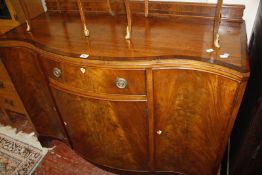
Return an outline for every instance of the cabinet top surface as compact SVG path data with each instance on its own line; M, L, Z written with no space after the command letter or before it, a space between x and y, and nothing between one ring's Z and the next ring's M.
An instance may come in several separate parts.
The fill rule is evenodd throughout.
M219 28L221 48L211 53L207 53L206 50L212 48L213 42L213 21L211 20L177 17L172 19L167 17L150 17L146 18L143 16L133 15L132 34L130 42L124 38L127 24L126 17L122 15L111 16L106 14L87 14L88 28L90 32L90 37L83 36L83 30L79 15L75 14L67 14L50 12L43 14L32 20L32 32L28 34L25 30L25 25L22 25L1 36L1 40L6 42L11 40L18 41L26 41L44 50L61 55L74 57L78 57L82 54L88 54L90 59L99 60L122 61L145 61L167 59L176 59L174 58L196 60L216 64L231 68L241 72L249 72L248 59L246 49L246 40L245 23L229 22L223 22ZM220 58L220 54L229 53L230 57L226 59Z

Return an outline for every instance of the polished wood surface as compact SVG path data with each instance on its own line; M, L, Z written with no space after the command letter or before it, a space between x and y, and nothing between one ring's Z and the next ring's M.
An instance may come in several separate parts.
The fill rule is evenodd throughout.
M12 18L8 20L6 19L0 19L1 28L0 29L0 34L2 34L11 29L19 25L19 22L16 20L17 14L15 10L15 9L10 1L11 0L6 0L5 2L11 17Z
M44 12L43 6L41 0L23 0L23 2L28 10L28 14L27 14L30 19L32 19L36 17ZM5 0L10 2L15 10L16 17L20 24L24 22L25 22L25 17L23 13L23 10L19 2L19 0Z
M218 171L221 160L238 111L249 75L249 64L246 49L246 42L245 23L241 20L234 17L223 20L220 29L221 48L216 50L212 53L207 53L206 49L213 48L213 19L209 17L208 13L206 18L200 18L180 16L150 14L156 4L150 1L149 17L146 18L138 13L133 13L132 36L130 41L124 40L123 35L126 31L126 15L116 14L112 17L108 12L106 1L102 1L107 13L85 13L92 35L88 38L83 36L81 20L78 13L64 13L65 3L61 0L61 12L48 12L32 20L33 29L31 33L26 33L24 24L2 36L0 40L1 54L9 73L19 87L28 91L18 91L20 95L26 99L30 94L32 99L46 99L43 103L36 103L34 108L28 102L27 110L34 114L34 109L39 109L42 104L56 106L57 114L47 113L46 117L59 115L60 119L53 123L59 131L64 128L70 142L75 150L86 159L98 165L123 172L146 172L147 174L158 173L205 175L215 175ZM192 3L193 9L207 9L208 5L200 6ZM226 59L220 58L220 54L229 53L230 57ZM170 3L170 8L177 7L178 3ZM240 8L236 5L230 12ZM32 69L31 75L26 72ZM28 88L29 81L33 84ZM32 76L17 76L17 74ZM56 137L56 133L49 133ZM38 93L33 93L36 88ZM144 3L142 7L144 13Z
M7 71L4 66L1 60L0 61L0 108L2 108L2 111L6 113L6 110L22 114L28 117L28 116L23 104L20 99L12 82L9 76L8 75Z
M216 4L204 3L179 2L157 1L150 1L149 8L149 12L150 16L174 16L194 18L198 19L201 18L208 18L213 20L215 15L216 9ZM224 4L222 7L222 18L223 20L240 22L244 20L242 18L245 7L244 5L234 5ZM78 10L76 2L77 1L59 0L60 6L57 5L56 0L45 0L47 7L49 11L61 11L70 13L79 11ZM106 4L106 0L82 0L83 4L84 10L89 13L97 13L99 12L108 13L108 5ZM145 15L145 5L146 5L144 1L135 0L130 2L130 7L133 13L134 14L138 14ZM122 0L111 0L111 8L116 15L125 14L125 6Z
M19 1L20 0L5 0L6 3L9 11L11 15L11 19L0 19L0 34L4 33L16 27L24 22L25 22L25 18L22 7ZM42 6L41 0L28 0L24 1L25 0L21 1L29 10L27 14L29 20L39 15L44 12L44 10Z
M214 29L213 33L214 37L214 48L218 48L220 47L219 42L219 33L218 33L221 20L221 14L223 2L223 0L218 0L216 6L216 10L214 18ZM132 27L132 12L131 12L129 0L124 0L125 8L126 12L127 20L128 25L127 26L125 39L129 40L131 39ZM89 30L88 32L85 16L83 6L83 4L81 0L77 0L77 4L79 9L81 20L83 24L84 28L84 32L85 36L89 36ZM145 0L145 17L148 17L149 5L149 1L147 0ZM112 16L112 11L111 7L110 2L111 1L107 0L107 4L109 12ZM60 5L58 5L59 9L58 9L60 12ZM29 27L28 21L27 24Z
M27 24L27 28L26 31L29 32L31 31L31 22L29 21L31 21L28 7L27 6L24 2L25 1L18 0L23 12L26 24Z
M55 81L60 82L68 86L92 93L109 94L115 94L138 95L146 95L145 75L145 71L143 70L110 69L103 68L91 67L84 63L80 64L71 64L60 62L56 62L43 58L43 64L47 74L47 76ZM127 82L127 87L125 88L121 89L116 86L116 82L117 78L124 78ZM61 70L61 77L56 78L53 74L53 69L55 66Z
M200 71L188 70L177 70L158 70L154 71L154 91L156 124L155 131L161 130L161 134L155 133L156 157L156 169L160 171L169 171L182 172L186 174L216 174L220 161L217 160L224 151L224 146L221 147L225 132L229 128L228 123L237 116L232 116L232 110L235 104L235 97L238 90L239 82L225 78L221 76ZM193 167L189 168L192 164Z
M11 93L15 91L15 87L13 85L11 79L10 81L10 77L9 77L7 72L2 62L2 60L0 60L0 93L1 95L8 94L6 95L11 95Z
M66 140L66 136L60 121L50 94L44 75L41 70L41 67L38 61L37 53L25 48L12 48L6 49L0 48L0 55L3 62L8 72L12 79L17 91L18 92L33 123L39 135L48 136L53 136L58 138L62 140Z
M216 8L214 23L213 35L214 41L214 48L220 48L220 42L219 44L220 40L219 29L221 22L222 13L221 13L223 2L223 0L218 0Z
M79 153L94 163L109 167L113 167L119 169L134 170L132 171L138 170L145 171L149 169L147 164L148 160L148 124L145 109L146 111L146 106L144 102L113 102L101 100L95 100L72 95L54 89L53 92L57 103L69 134L69 136L73 144L73 148Z
M133 16L133 20L137 22L133 24L133 34L132 39L129 43L122 37L126 29L125 25L126 21L124 16L118 16L114 17L110 15L103 14L99 15L91 15L87 16L90 25L89 28L90 32L94 31L91 38L85 38L82 34L82 26L78 15L66 15L55 13L48 13L40 16L31 22L36 31L29 34L24 31L26 26L21 26L3 36L1 40L7 40L10 45L10 40L19 41L28 41L37 47L55 53L79 58L80 54L89 54L88 60L104 60L117 61L155 60L171 58L179 58L202 61L220 65L234 69L243 72L248 72L248 62L245 54L246 50L246 45L241 45L241 41L245 40L245 35L241 36L245 31L245 24L233 23L225 24L220 27L221 32L220 37L221 48L217 51L212 53L207 53L206 49L213 48L213 34L212 30L213 22L208 20L195 20L160 18L156 17L146 18L139 16ZM230 57L227 59L220 58L219 54L229 53Z
M131 15L132 15L131 13L129 0L124 0L126 12L127 19L127 23L126 34L125 39L129 40L131 39L132 25L132 20Z
M147 69L146 72L146 76L147 76L146 80L147 92L147 108L148 118L148 122L149 130L148 128L149 136L148 135L149 143L149 166L150 170L154 170L155 168L155 147L155 142L154 144L155 138L155 121L154 110L154 106L153 87L153 73L152 69Z
M84 34L87 38L89 35L89 31L87 27L87 23L84 10L83 9L82 1L81 0L77 0L77 2L78 6L81 19L81 20L83 27Z
M145 0L145 17L148 17L149 9L149 0Z

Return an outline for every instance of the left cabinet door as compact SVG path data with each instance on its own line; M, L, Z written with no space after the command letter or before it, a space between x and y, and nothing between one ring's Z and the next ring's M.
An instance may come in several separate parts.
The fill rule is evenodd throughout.
M148 160L148 124L145 110L146 108L146 102L136 101L127 102L123 101L119 101L99 100L73 94L67 91L59 90L52 88L53 93L65 125L74 149L77 152L85 158L96 164L116 169L135 171L144 171L148 170L147 166Z
M48 86L47 82L42 71L41 72L41 67L38 61L38 55L34 52L29 49L23 48L0 48L0 56L11 78L20 97L23 102L26 109L37 131L40 136L49 136L57 138L66 141L66 135L64 131L63 126L56 111Z

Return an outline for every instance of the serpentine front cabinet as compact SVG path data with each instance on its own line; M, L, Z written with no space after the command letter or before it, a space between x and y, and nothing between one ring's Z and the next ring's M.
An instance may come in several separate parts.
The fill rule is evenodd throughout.
M213 46L212 20L191 18L168 18L155 16L148 18L134 15L133 34L131 41L123 40L125 17L121 15L111 16L103 13L87 16L92 34L89 39L82 35L82 27L78 16L74 14L67 15L49 12L41 15L31 21L33 27L31 34L25 31L25 25L20 26L2 36L0 43L0 56L9 73L38 133L39 137L46 136L62 140L70 145L78 153L86 159L95 164L107 168L125 172L165 172L195 175L216 175L242 99L249 73L248 57L246 53L245 24L240 20L225 21L220 30L221 34L221 48L209 54L205 51ZM230 54L229 58L219 58L226 52ZM235 6L241 10L241 6Z

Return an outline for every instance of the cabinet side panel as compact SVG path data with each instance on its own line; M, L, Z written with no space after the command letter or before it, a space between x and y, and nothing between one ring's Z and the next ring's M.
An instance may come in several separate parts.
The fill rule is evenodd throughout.
M37 131L40 136L49 136L57 138L64 140L66 137L62 125L60 121L50 94L44 75L41 70L38 60L37 54L28 49L22 48L0 48L1 55L0 55L3 62L12 80L19 95L22 100L27 111Z
M154 94L155 102L156 130L162 130L161 134L156 134L156 169L159 171L165 171L170 170L180 172L187 174L202 175L209 175L216 174L219 163L226 145L224 141L227 139L230 125L232 121L232 114L239 85L237 82L221 76L204 72L189 70L158 70L154 72Z

